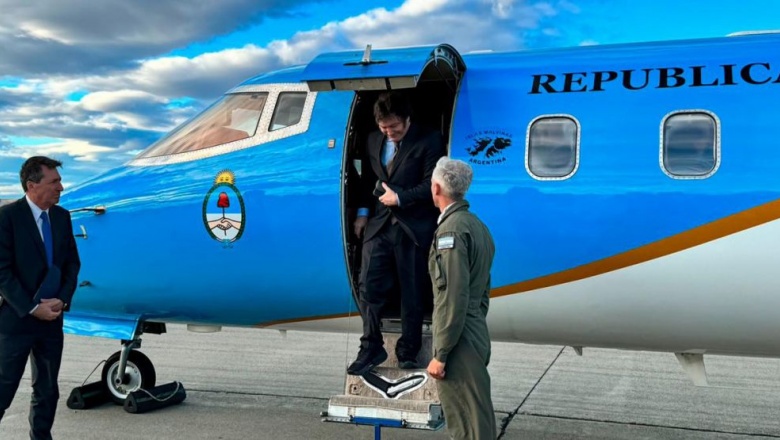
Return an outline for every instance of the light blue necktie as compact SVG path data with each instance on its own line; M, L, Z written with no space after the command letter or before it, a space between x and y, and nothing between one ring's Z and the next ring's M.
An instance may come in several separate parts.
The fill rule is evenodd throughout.
M53 266L53 245L51 227L48 214L44 210L40 216L42 223L42 232L48 266Z
M394 142L388 139L386 142L386 146L384 154L384 164L386 169L388 173L392 170L393 159L397 153L398 145Z

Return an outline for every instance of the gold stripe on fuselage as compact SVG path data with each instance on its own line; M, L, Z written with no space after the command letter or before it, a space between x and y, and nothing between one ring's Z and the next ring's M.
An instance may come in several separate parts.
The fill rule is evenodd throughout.
M559 272L517 283L496 288L491 291L491 297L497 297L521 293L562 284L604 274L613 271L662 257L737 233L780 218L780 200L776 200L726 217L695 228L619 254Z
M776 200L726 217L623 253L559 272L492 289L491 294L493 298L526 292L567 283L603 274L662 257L731 235L780 218L780 200ZM285 324L350 317L357 314L344 314L325 315L274 321L254 325L261 328Z

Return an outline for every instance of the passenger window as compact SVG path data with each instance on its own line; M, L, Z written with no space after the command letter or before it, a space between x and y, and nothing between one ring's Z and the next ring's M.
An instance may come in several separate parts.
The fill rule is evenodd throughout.
M561 179L570 177L575 171L578 164L579 136L579 125L575 119L567 116L543 116L532 121L529 127L526 152L526 168L533 177L541 179Z
M719 148L718 124L714 116L708 113L687 111L675 113L665 118L662 127L662 167L671 177L694 178L705 178L710 176L718 166Z
M153 145L138 158L170 155L199 150L245 139L255 135L258 125L267 97L267 93L239 93L226 95L202 113L179 127Z
M276 106L271 122L269 131L272 131L291 126L297 124L301 119L307 94L305 93L291 93L281 93L278 98Z

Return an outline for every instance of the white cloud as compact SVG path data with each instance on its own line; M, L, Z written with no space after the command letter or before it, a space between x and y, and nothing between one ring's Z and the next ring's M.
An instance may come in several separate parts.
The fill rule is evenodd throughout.
M449 0L408 0L398 8L396 12L402 16L416 17L417 16L433 13L439 11L448 6Z
M63 139L59 143L33 147L0 146L0 156L27 157L32 153L66 155L81 163L97 164L98 160L115 163L107 157L121 151L121 158L146 147L160 135L192 115L196 110L228 89L257 74L307 62L321 52L362 48L369 43L376 49L427 44L449 43L461 52L489 49L496 51L524 49L530 40L537 45L566 38L566 29L556 25L559 14L575 14L580 11L571 0L408 0L396 9L376 8L350 18L325 24L318 29L298 32L288 39L274 41L262 47L250 44L239 48L229 48L192 57L174 56L155 57L155 51L167 50L234 29L253 20L237 17L238 11L259 16L286 5L307 1L259 0L225 0L220 7L204 5L192 8L171 0L129 2L109 0L95 4L90 0L74 0L72 12L54 0L43 0L28 4L29 11L5 8L0 20L0 68L14 62L23 63L13 69L20 71L38 66L38 73L46 73L50 67L14 58L15 52L4 59L3 43L13 31L39 40L24 60L34 56L50 65L52 59L101 67L100 73L53 74L25 80L13 88L0 88L0 132L16 136L41 136ZM100 20L111 7L129 23ZM168 106L183 96L197 99L184 106ZM85 94L78 102L67 99L73 93ZM171 26L171 17L178 17L183 25ZM72 59L70 51L76 49L86 52ZM114 58L103 52L122 52L125 47L126 52ZM41 57L42 48L58 54ZM55 52L64 45L70 47L67 52ZM12 51L25 49L24 41Z
M96 93L114 92L118 83L125 88L121 93L137 93L135 102L142 100L159 103L163 100L185 96L213 99L227 89L248 78L266 71L306 63L319 53L327 51L362 48L370 42L375 49L426 44L450 43L462 52L487 49L498 51L524 48L524 32L534 32L549 38L559 38L562 32L553 26L542 26L543 22L558 13L558 8L569 11L574 6L567 0L557 2L547 1L484 0L480 2L465 0L409 0L396 9L377 8L339 22L331 22L315 30L298 32L288 40L276 40L263 47L250 44L240 48L230 48L193 57L173 56L139 60L137 68L99 75L54 77L47 81L26 81L18 89L43 89L54 95L65 96L73 92L86 89ZM130 96L121 96L125 102Z
M31 146L16 147L0 150L0 157L13 158L27 158L32 156L41 155L50 157L61 160L64 156L68 156L77 161L97 161L99 153L116 152L114 148L92 145L83 141L67 141Z
M515 2L514 0L492 0L492 10L495 15L500 18L509 18L513 6Z
M163 130L171 127L158 125L148 115L161 111L165 105L169 103L169 100L147 92L136 90L120 90L118 91L104 91L91 93L83 97L78 104L85 110L98 113L90 119L94 127L109 129L120 128L145 129L158 129Z
M113 68L126 68L137 59L157 56L198 41L206 41L216 36L226 34L245 27L260 24L267 17L283 15L287 10L316 0L221 0L217 2L184 2L177 0L99 0L38 0L32 1L0 0L0 72L9 75L68 73L76 74L87 71L100 72Z
M75 42L66 37L58 34L52 29L35 21L28 21L20 25L19 29L22 35L26 35L35 39L43 40L47 40L67 45L71 45Z
M371 42L375 48L381 48L427 44L450 43L462 52L479 49L508 50L525 48L524 36L528 32L544 32L547 37L559 37L560 33L546 21L558 15L561 8L570 13L571 5L567 0L565 8L559 6L559 1L531 1L497 0L477 2L465 0L409 0L395 10L378 8L336 23L331 23L315 31L301 32L288 40L275 42L267 47L276 55L285 54L284 59L294 58L289 54L313 56L321 51L360 48Z
M141 60L136 69L86 77L54 78L48 88L63 95L84 88L99 91L113 90L118 83L127 88L152 94L159 98L174 98L184 96L213 99L227 89L257 74L291 65L307 63L320 52L360 48L371 42L375 49L426 44L450 43L462 52L487 49L498 51L524 48L524 33L530 32L546 38L561 38L562 32L545 22L558 14L558 8L569 11L573 5L569 2L491 0L476 2L465 0L409 0L396 9L377 8L339 22L331 22L316 30L302 31L285 40L276 40L263 47L250 44L240 48L230 48L193 57L173 56Z
M0 184L0 206L12 202L18 198L20 198L24 193L19 183L14 184Z
M169 101L147 92L136 90L119 90L117 91L101 91L85 95L81 100L81 104L86 110L102 112L108 112L126 110L140 107L144 107L149 103L164 104Z

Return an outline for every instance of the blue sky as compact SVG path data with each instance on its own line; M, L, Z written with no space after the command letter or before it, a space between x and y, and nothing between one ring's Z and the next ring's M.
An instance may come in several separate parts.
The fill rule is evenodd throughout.
M25 157L42 154L64 161L62 173L67 187L123 164L169 130L201 110L223 92L250 77L267 71L307 62L321 52L360 48L369 42L376 48L426 44L449 43L462 52L484 49L500 51L724 36L737 31L780 29L780 0L524 0L398 0L385 2L366 0L221 0L217 2L183 2L176 0L39 0L21 3L17 0L0 0L0 137L0 199L22 196L17 173Z

